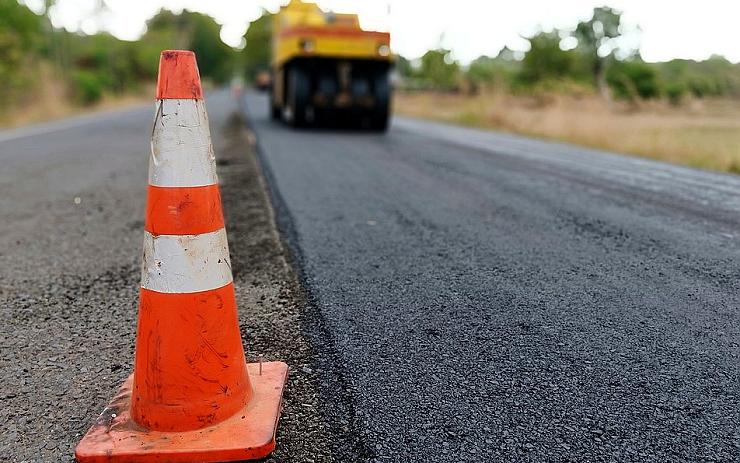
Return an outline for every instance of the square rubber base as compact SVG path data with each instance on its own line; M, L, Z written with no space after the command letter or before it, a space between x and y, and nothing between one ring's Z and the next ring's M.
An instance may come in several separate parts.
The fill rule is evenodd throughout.
M137 463L160 462L185 463L196 462L222 462L264 458L275 449L275 434L281 410L283 389L287 378L288 366L281 362L262 363L262 374L258 363L247 364L254 393L248 405L230 418L216 425L199 430L182 432L163 432L144 429L132 420L129 414L133 375L127 379L110 403L75 449L76 458L80 463L115 462Z

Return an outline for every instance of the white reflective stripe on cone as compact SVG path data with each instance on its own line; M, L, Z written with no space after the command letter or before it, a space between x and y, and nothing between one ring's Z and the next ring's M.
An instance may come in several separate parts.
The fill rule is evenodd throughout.
M203 100L185 99L166 99L158 101L152 136L149 172L149 185L165 187L188 187L209 185L218 183L214 153L212 147L206 108Z
M214 232L196 235L161 235L155 236L145 231L141 286L146 289L164 293L190 293L216 289L232 283L231 267L226 233L224 228Z

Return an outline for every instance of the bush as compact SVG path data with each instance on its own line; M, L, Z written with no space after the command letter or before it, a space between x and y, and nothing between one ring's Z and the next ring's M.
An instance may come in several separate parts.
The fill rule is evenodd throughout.
M423 80L434 89L446 91L453 91L458 89L459 65L451 56L451 50L441 49L428 50L421 58L420 67L418 71L418 77Z
M95 73L83 70L78 70L73 73L72 78L74 89L74 95L81 104L86 105L92 104L98 101L102 98L105 85L101 78Z
M504 48L497 57L481 56L471 62L465 74L465 75L471 86L477 88L510 87L518 72L520 63L505 55L509 48Z
M236 51L221 41L220 34L221 26L210 16L186 10L179 14L166 10L162 10L147 22L147 31L140 41L157 43L160 49L186 49L194 51L196 55L201 76L204 80L209 79L216 83L225 83L233 76L234 64L239 55Z
M532 84L543 81L570 78L577 74L578 61L578 55L573 51L562 50L560 46L561 39L558 31L538 33L526 39L530 42L530 50L525 54L518 77L521 83Z
M652 66L640 60L634 60L632 61L614 61L609 68L607 72L607 82L617 98L633 100L639 98L647 99L661 96L661 88L656 69Z
M13 0L0 0L0 80L3 84L3 88L0 92L0 113L5 113L10 107L18 104L32 87L34 71L38 63L36 59L43 42L43 25L40 17L36 15L25 6Z
M668 98L671 104L676 105L680 103L687 91L686 86L681 83L676 82L672 82L665 85L665 94Z

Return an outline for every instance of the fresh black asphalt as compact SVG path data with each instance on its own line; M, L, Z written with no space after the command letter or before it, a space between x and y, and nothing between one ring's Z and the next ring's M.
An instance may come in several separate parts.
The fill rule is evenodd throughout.
M513 136L399 118L385 135L326 130L292 130L268 119L266 97L249 93L245 105L277 210L279 223L321 329L313 332L314 343L332 352L323 365L333 371L322 384L324 418L346 431L346 442L335 446L337 461L740 461L740 178Z

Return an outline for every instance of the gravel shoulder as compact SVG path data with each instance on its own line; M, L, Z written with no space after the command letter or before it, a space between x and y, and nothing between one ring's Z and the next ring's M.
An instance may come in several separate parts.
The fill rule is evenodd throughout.
M275 462L302 461L326 462L331 461L330 429L325 426L321 411L318 390L319 377L313 348L303 331L306 321L306 297L292 269L276 228L275 220L256 155L255 139L248 131L237 112L228 118L222 137L227 143L218 152L218 167L226 219L237 299L241 314L241 329L249 361L281 359L290 365L290 373L284 399L284 408L278 430L277 449L267 461Z

